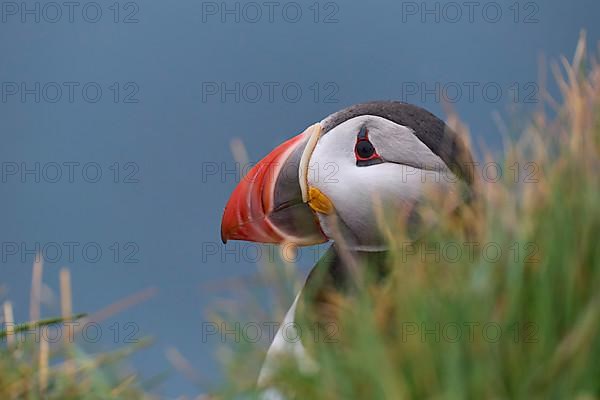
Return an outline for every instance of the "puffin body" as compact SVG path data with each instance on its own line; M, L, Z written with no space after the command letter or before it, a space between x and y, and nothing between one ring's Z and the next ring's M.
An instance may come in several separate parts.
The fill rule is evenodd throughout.
M224 212L221 229L222 240L244 240L265 243L290 243L300 246L312 245L333 241L331 247L310 273L304 286L286 315L282 328L296 321L299 309L327 309L328 292L352 293L352 268L363 265L380 270L378 274L385 275L386 241L382 235L377 209L393 209L405 214L408 221L419 224L419 216L414 214L415 207L435 190L444 195L451 193L459 194L458 199L468 197L468 188L473 184L472 157L461 138L440 119L420 107L396 101L379 101L355 105L332 114L276 148L250 170L233 192ZM282 352L297 358L299 368L314 369L318 367L309 357L300 341L289 343L280 330L271 345L259 377L259 386L267 382L277 365L277 359ZM263 398L281 399L275 389L268 389Z

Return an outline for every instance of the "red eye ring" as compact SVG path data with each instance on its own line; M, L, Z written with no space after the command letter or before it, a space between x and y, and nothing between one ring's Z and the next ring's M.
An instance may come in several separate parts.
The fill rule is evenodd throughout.
M376 164L382 162L381 158L373 145L369 140L368 135L368 131L366 127L362 127L358 135L354 150L357 162L357 166L364 166Z

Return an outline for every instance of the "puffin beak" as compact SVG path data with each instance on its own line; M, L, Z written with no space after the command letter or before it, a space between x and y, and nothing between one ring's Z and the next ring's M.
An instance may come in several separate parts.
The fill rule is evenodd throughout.
M292 243L299 246L323 243L329 240L322 231L313 207L309 206L311 192L307 184L308 163L321 133L321 125L317 123L308 128L304 132L281 144L251 169L234 190L225 208L221 226L221 237L224 244L229 240L242 240L265 243Z

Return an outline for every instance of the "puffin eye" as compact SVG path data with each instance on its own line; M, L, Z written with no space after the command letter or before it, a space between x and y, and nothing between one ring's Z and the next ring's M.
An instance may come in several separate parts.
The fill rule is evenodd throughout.
M375 148L374 147L369 141L365 140L362 140L357 142L356 147L355 146L356 153L360 159L367 159L371 157L375 152Z
M368 135L368 131L366 127L362 127L357 137L355 148L356 166L368 166L382 163L383 161L377 152L374 146L369 140Z

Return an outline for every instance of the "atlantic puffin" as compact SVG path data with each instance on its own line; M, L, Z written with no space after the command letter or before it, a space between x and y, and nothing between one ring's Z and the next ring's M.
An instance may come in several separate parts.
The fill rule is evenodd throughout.
M423 108L399 101L375 101L351 106L328 116L277 147L252 168L234 190L225 208L221 228L221 241L238 240L276 244L288 243L303 246L332 242L331 246L310 272L303 288L297 295L269 349L258 379L259 387L268 383L282 353L295 358L300 368L317 368L301 342L285 340L282 328L291 329L300 309L321 308L331 290L348 291L352 284L351 263L377 268L386 255L386 241L381 233L374 206L375 198L379 205L403 208L409 213L429 192L427 188L433 186L444 192L460 193L460 198L469 201L470 189L474 182L473 159L466 142L440 119ZM266 400L282 398L275 389L268 389L263 396Z

